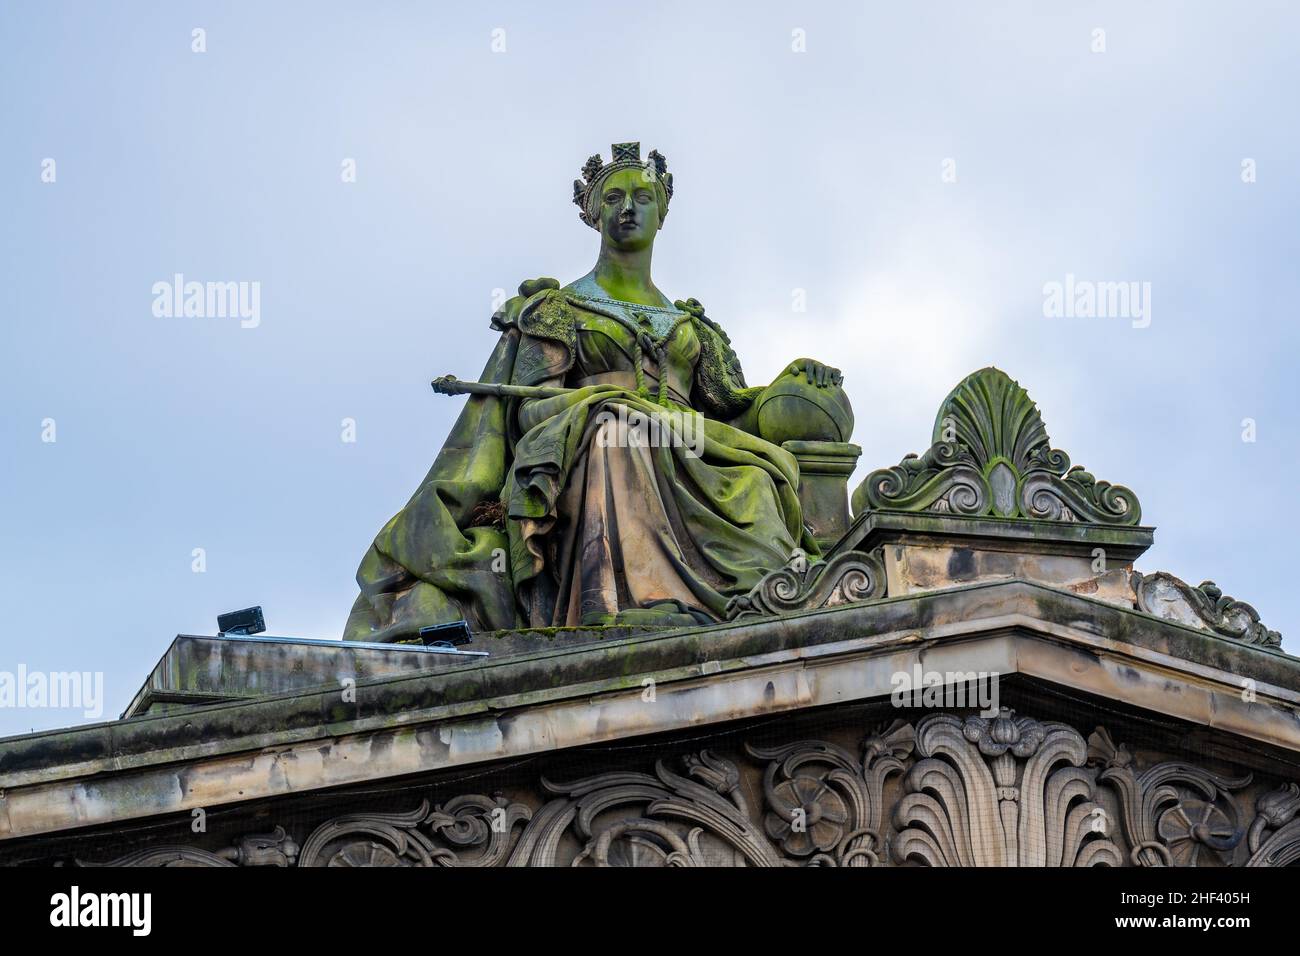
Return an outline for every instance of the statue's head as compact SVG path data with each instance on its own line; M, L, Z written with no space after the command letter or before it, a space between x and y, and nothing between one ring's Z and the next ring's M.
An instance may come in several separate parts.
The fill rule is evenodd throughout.
M582 170L583 180L574 180L574 202L581 208L580 217L583 222L601 232L606 242L616 248L632 250L644 248L652 243L667 214L673 191L673 176L667 172L666 158L653 149L646 161L640 160L640 143L624 143L612 145L612 159L606 165L598 154L590 157Z

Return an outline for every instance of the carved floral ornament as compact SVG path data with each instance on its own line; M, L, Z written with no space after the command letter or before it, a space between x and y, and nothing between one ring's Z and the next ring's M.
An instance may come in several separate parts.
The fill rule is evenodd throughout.
M869 509L944 512L965 516L988 516L1131 526L1140 524L1141 510L1137 497L1125 487L1097 480L1080 466L1073 466L1064 450L1053 449L1037 407L1024 389L999 369L989 367L970 374L945 398L937 414L930 448L920 457L910 453L897 466L872 471L851 496L855 515Z
M105 864L77 861L81 865L174 866L276 865L281 866L875 866L1280 866L1300 861L1300 785L1256 789L1253 805L1246 795L1251 776L1231 777L1176 760L1140 766L1132 752L1100 727L1086 740L1070 725L1019 715L1005 708L992 718L938 713L912 723L894 719L864 732L855 751L827 740L797 740L775 746L744 745L740 753L726 755L707 749L658 760L650 773L619 770L563 783L541 777L531 798L463 794L432 808L427 800L408 812L348 813L312 828L300 845L285 828L241 838L218 852L176 844L143 849ZM759 806L746 796L761 793Z
M996 368L985 368L969 375L944 400L935 419L934 443L923 456L908 455L899 465L871 472L853 494L853 510L858 516L869 510L946 513L965 516L1099 523L1114 526L1138 525L1142 510L1132 490L1100 480L1071 463L1065 451L1053 449L1036 405L1018 383ZM787 566L770 572L747 594L733 598L727 608L727 619L773 616L849 603L871 601L887 596L887 579L878 552L844 551L821 563L797 553ZM1166 572L1132 573L1135 607L1142 612L1247 644L1280 651L1281 635L1263 625L1254 607L1224 594L1211 580L1194 587Z

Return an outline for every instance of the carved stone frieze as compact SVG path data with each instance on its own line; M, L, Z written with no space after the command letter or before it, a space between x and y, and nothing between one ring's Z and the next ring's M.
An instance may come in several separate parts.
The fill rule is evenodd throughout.
M915 732L911 725L896 721L869 734L862 742L860 759L840 746L821 741L802 741L774 748L745 746L750 757L768 761L762 782L765 800L764 831L788 856L815 864L862 867L882 865L885 843L884 833L885 779L905 771L905 760L914 750Z
M1251 855L1246 865L1253 867L1274 867L1290 865L1300 860L1300 785L1293 782L1282 785L1276 790L1261 795L1256 804L1256 815L1249 829L1248 845Z
M182 845L162 845L135 851L115 859L103 862L74 861L80 866L194 867L269 866L287 867L295 865L300 849L283 827L277 826L272 833L241 836L233 845L213 853L199 848Z
M907 772L904 795L894 810L898 834L893 850L898 861L914 860L931 866L1081 866L1122 864L1121 852L1107 836L1103 810L1095 801L1095 782L1083 768L1087 750L1080 733L1063 723L1043 723L1002 708L996 717L959 717L943 714L925 718L917 726L917 751L921 759Z
M664 747L647 774L633 764L562 783L540 773L507 794L461 793L434 806L428 798L409 810L365 810L321 816L295 834L288 825L255 836L230 835L221 850L165 842L102 862L74 861L83 866L298 866L302 867L771 866L1279 866L1300 860L1300 787L1294 781L1252 787L1251 774L1234 775L1172 759L1142 759L1100 726L1087 739L1071 725L1003 709L991 718L940 712L917 719L828 727L826 738L731 742L720 748Z
M529 819L532 811L521 805L477 795L463 795L430 812L427 800L410 813L370 814L351 814L333 819L317 828L305 842L298 865L307 867L428 866L495 866L504 859L515 824Z
M740 785L739 769L730 761L705 750L682 756L680 774L662 760L656 762L654 775L635 773L609 773L567 783L540 781L545 791L559 796L542 806L512 852L508 866L554 866L560 859L559 841L569 832L582 846L571 865L696 866L709 863L701 838L707 831L713 842L733 851L737 858L752 866L779 866L783 858L762 835L754 822ZM613 810L629 811L608 830L596 822L601 815Z
M1251 775L1233 779L1182 762L1168 761L1139 771L1127 746L1115 743L1105 728L1099 728L1089 737L1089 758L1103 768L1099 780L1115 789L1118 796L1123 829L1129 845L1132 864L1142 866L1196 866L1202 852L1222 854L1235 848L1244 836L1232 794L1251 783Z

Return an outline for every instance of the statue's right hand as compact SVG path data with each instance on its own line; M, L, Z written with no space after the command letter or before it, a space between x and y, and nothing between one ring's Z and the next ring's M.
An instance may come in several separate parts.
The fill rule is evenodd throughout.
M813 359L805 358L797 360L788 368L786 374L795 375L804 374L809 383L822 388L831 387L838 387L842 385L843 377L840 370Z

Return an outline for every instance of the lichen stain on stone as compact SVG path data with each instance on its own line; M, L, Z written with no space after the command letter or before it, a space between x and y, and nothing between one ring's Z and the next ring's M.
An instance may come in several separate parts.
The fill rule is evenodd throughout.
M450 727L441 729L440 736L447 745L449 757L463 756L468 754L479 755L495 754L501 752L503 744L503 734L500 726L495 717L484 721L467 722Z
M528 752L533 750L549 748L555 737L555 730L553 726L554 716L547 714L540 725L535 715L525 715L520 719L512 715L504 715L497 720L501 735L503 752Z
M377 734L368 739L368 758L374 760L389 758L394 748L394 741L391 734Z
M967 548L956 548L947 562L947 573L949 578L954 581L967 579L974 576L976 572L974 552Z
M814 692L809 680L809 672L806 670L800 670L796 676L796 701L801 705L805 705L811 702L814 697Z
M91 784L72 788L68 796L68 802L73 807L76 818L81 821L90 820L102 815L106 811L111 811L115 801L113 791ZM178 800L182 795L183 791L177 779L173 777L173 786Z
M292 788L292 783L281 760L283 753L272 751L264 751L262 760L266 789L275 792L289 792Z
M439 727L418 732L416 736L420 757L420 763L425 766L437 766L446 763L449 751L448 742L442 738L445 728Z

